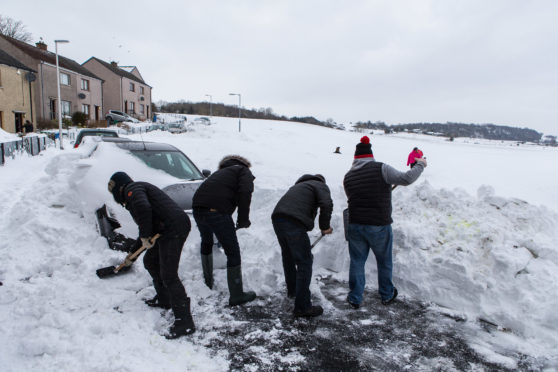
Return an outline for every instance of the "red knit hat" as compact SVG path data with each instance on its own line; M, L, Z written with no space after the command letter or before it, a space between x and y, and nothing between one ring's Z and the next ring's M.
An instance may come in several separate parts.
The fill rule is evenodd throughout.
M354 156L355 159L364 158L373 158L373 154L371 148L370 140L368 136L363 136L360 141L361 142L356 145L356 148Z

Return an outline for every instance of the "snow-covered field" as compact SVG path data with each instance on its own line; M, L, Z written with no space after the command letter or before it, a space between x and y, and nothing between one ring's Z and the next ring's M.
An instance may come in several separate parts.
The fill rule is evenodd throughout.
M97 232L93 210L111 198L106 189L108 178L83 175L84 165L99 162L104 158L84 159L85 149L69 150L61 151L51 148L39 156L10 159L0 170L0 302L0 366L2 371L119 370L125 371L228 370L229 356L206 347L218 328L231 320L215 309L225 305L228 294L223 270L216 270L216 290L210 291L202 284L198 234L195 224L183 251L179 273L193 302L193 314L198 330L194 336L170 342L160 335L169 325L168 315L146 307L141 300L153 294L148 273L138 264L131 274L108 280L97 279L95 269L122 261L123 253L111 251ZM448 314L467 318L471 323L481 319L498 325L501 331L468 336L468 344L491 360L513 369L517 362L497 350L516 350L540 360L550 369L558 367L558 217L558 171L558 149L529 145L460 139L450 142L440 138L406 134L386 135L377 133L370 136L375 158L404 170L408 154L415 145L422 149L430 163L419 180L409 187L398 187L393 193L395 247L394 281L403 299L426 301ZM271 210L285 191L303 173L323 173L334 198L333 235L323 239L314 251L314 273L343 281L348 279L348 254L344 240L341 213L347 207L341 180L351 164L355 144L364 135L303 124L242 119L242 133L238 133L238 119L215 118L212 126L193 126L193 131L178 135L157 131L143 134L143 140L171 143L188 155L200 168L215 170L220 159L226 154L240 154L252 161L256 188L252 201L250 229L239 231L245 286L264 298L284 289L280 253L270 220ZM123 231L132 235L135 228L120 207L113 203L108 205L122 216ZM376 288L374 258L370 257L367 267L368 288ZM327 313L333 310L323 295L320 299ZM317 284L312 283L312 293L319 292ZM340 145L342 155L332 153Z

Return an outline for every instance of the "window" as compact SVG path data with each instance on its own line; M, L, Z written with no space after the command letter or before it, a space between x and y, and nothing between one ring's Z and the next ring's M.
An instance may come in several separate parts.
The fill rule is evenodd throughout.
M65 73L60 73L60 84L69 86L70 84L70 75Z
M3 128L3 113L4 112L0 111L0 128L4 129Z
M144 95L144 87L142 86L140 86L140 94L143 95Z
M130 85L129 89L131 92L135 92L135 85L134 83L130 83Z
M89 91L90 90L89 85L89 80L83 79L81 79L81 89L87 91Z
M86 114L87 116L88 118L90 114L90 105L84 104L82 104L82 112Z
M142 104L140 104L140 114L142 114L142 116L145 112L145 106Z
M135 112L135 102L130 102L130 113L134 114Z
M70 116L71 114L71 102L67 101L61 101L62 111L62 115L65 115Z

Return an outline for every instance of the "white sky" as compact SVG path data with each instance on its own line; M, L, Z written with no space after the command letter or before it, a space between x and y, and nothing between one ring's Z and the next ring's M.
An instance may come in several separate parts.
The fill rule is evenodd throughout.
M52 50L54 38L69 39L72 43L62 46L60 53L81 63L93 56L127 65L137 65L147 83L153 86L153 100L206 101L205 94L212 94L214 102L237 104L238 97L228 96L229 92L242 93L242 105L249 108L271 107L277 113L289 116L311 115L323 120L331 117L338 122L383 120L390 124L405 122L440 122L453 121L523 126L558 135L558 1L486 0L333 1L329 0L157 1L82 1L78 0L20 1L1 0L0 13L24 22L36 40L41 36Z

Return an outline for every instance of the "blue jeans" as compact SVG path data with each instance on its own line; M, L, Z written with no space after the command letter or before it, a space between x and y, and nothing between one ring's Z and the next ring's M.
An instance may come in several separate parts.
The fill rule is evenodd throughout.
M273 226L281 248L283 266L287 289L289 295L295 294L295 311L305 312L311 308L311 294L309 288L311 283L312 273L313 256L311 252L311 244L306 229L302 224L287 218L277 216L272 219Z
M379 291L382 300L387 300L391 299L394 293L394 286L392 282L392 249L393 237L391 225L379 226L355 224L349 224L348 233L350 259L349 282L349 302L356 304L361 304L365 285L365 265L370 249L374 252L377 264Z
M227 257L227 267L235 267L241 265L241 258L239 245L233 220L231 215L221 213L207 209L200 209L194 208L193 213L201 238L201 254L205 255L212 254L213 242L213 233L222 246Z

